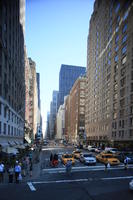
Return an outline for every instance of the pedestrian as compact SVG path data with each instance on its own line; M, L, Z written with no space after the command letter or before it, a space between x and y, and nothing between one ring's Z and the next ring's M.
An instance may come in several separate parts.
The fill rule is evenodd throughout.
M3 163L2 162L1 160L0 163L0 182L3 183L4 179L4 174L5 168Z
M127 170L128 166L128 160L127 156L124 160L124 169Z
M21 174L21 167L19 163L17 162L19 161L16 161L15 168L14 167L15 175L15 179L16 183L19 183L19 174Z
M51 151L50 160L50 164L52 167L53 155Z
M30 177L32 177L33 164L31 159L29 165Z
M9 183L13 183L13 179L14 169L12 164L11 163L8 169L8 175Z
M109 163L105 162L104 165L105 163L105 171L107 171L107 164Z
M107 165L107 169L110 168L110 163L108 161Z
M22 174L25 178L26 175L26 173L27 165L26 159L25 157L22 161Z

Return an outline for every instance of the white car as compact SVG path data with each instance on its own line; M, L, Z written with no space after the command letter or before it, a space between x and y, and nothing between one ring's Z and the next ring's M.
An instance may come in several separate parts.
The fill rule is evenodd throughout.
M89 144L88 149L88 151L95 152L96 147L94 146L90 146Z
M118 152L118 149L116 148L106 147L105 150L107 152L114 153L114 154Z
M132 190L133 190L133 178L129 183L129 189Z
M96 159L94 155L92 154L82 153L80 156L80 161L85 164L90 165L95 165L96 163Z

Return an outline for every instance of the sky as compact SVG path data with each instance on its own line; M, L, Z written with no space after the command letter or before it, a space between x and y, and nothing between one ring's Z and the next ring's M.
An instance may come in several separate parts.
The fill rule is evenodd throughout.
M87 59L87 39L89 28L89 22L93 9L94 0L26 0L26 10L25 33L25 40L27 51L27 55L33 59L36 64L36 70L40 75L40 88L41 108L41 112L43 120L43 132L46 127L47 116L47 112L50 111L50 103L52 99L52 94L53 90L59 90L59 73L61 64L66 64L71 65L82 66L86 67Z

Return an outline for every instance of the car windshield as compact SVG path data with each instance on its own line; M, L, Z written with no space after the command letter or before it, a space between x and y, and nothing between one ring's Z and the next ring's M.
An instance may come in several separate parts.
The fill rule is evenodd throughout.
M91 154L85 154L82 156L87 157L95 157Z
M102 157L107 158L115 158L111 155L105 155Z
M64 158L72 158L72 155L64 155Z

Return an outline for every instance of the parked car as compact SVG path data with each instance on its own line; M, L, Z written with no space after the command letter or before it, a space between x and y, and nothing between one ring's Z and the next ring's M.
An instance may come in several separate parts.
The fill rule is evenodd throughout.
M129 189L132 190L133 190L133 178L129 183Z
M96 159L94 155L92 154L85 153L81 153L80 157L80 161L85 164L90 165L95 165L96 163Z
M97 153L101 153L103 151L101 147L97 147L96 149L95 147L95 152Z
M63 154L61 158L62 163L65 165L67 162L67 161L71 160L73 165L74 163L75 165L75 160L73 154Z
M84 144L83 147L84 150L87 150L88 149L88 145Z
M77 149L74 151L72 152L74 153L72 153L74 157L75 158L79 159L80 158L81 150Z
M91 146L89 145L88 147L88 151L95 152L96 146Z
M113 154L118 152L118 149L116 148L109 147L105 147L105 151L109 153L113 153Z
M96 156L97 161L101 162L105 164L108 163L113 166L114 165L119 165L120 164L120 160L119 162L118 158L116 158L113 154L109 153L103 153L103 152L99 154Z

